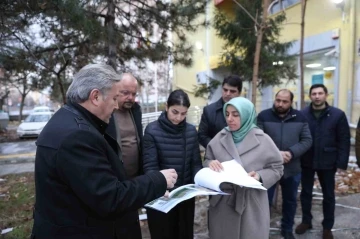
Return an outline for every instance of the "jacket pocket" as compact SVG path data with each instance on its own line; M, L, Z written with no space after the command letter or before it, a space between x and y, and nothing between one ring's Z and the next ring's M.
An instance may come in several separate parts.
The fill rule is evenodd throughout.
M320 158L322 162L322 166L321 169L329 169L335 167L338 155L337 156L337 151L338 151L336 147L325 147L324 146L322 155Z

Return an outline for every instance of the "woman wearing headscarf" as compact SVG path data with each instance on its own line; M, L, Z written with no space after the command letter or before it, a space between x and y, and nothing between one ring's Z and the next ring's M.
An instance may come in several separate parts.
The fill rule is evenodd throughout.
M218 133L210 142L207 147L205 157L204 166L210 168L215 171L219 171L223 170L221 163L227 161L235 159L248 172L249 176L253 177L261 182L265 188L269 188L279 180L283 173L283 161L279 151L269 136L256 126L256 114L254 106L250 101L242 97L235 97L224 105L223 110L226 120L228 126ZM226 184L221 188L232 195L226 196L217 195L211 197L209 209L209 234L211 239L218 239L222 238L233 239L264 239L269 237L270 218L267 194L265 190L241 187L233 184Z

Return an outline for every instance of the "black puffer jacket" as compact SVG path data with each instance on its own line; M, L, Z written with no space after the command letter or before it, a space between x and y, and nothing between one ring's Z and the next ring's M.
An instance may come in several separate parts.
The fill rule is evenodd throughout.
M178 125L174 125L168 120L165 111L160 116L157 121L151 123L146 127L143 140L143 168L145 174L151 171L157 171L171 168L175 169L178 175L178 179L175 185L175 188L186 184L193 183L195 174L202 168L202 164L201 160L196 128L193 125L186 123L186 119Z

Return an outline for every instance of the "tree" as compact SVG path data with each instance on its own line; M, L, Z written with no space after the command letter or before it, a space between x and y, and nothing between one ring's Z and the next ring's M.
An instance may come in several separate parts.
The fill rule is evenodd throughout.
M230 17L220 11L216 11L214 19L214 27L217 31L217 35L225 41L221 58L222 62L221 65L229 68L232 73L242 76L245 81L251 81L255 83L255 89L265 87L271 85L276 85L281 83L283 79L290 80L294 80L297 78L296 71L296 65L293 64L294 57L287 54L287 50L291 47L291 43L283 43L279 41L280 31L280 26L286 19L285 15L281 14L274 17L266 18L266 14L264 14L264 6L262 0L255 0L251 1L243 0L236 0L241 7L234 8L234 17ZM253 93L253 104L256 99ZM258 63L258 74L256 67ZM262 32L262 37L259 36Z
M43 87L37 71L37 68L35 64L24 57L23 52L20 50L10 57L9 55L6 59L2 58L4 66L7 72L6 76L7 75L4 79L7 84L11 87L13 87L17 89L21 96L20 108L19 115L19 121L23 120L22 119L22 113L26 96L33 90L37 90Z
M182 64L189 67L192 63L192 45L187 42L187 33L196 31L197 27L206 26L206 21L199 21L198 15L203 14L208 0L180 0L176 1L158 0L149 1L139 0L59 0L33 1L29 0L19 1L6 0L0 4L0 12L7 12L0 22L0 29L7 34L0 35L0 48L8 43L7 37L16 34L18 41L25 46L33 60L38 61L39 65L51 75L55 75L57 87L61 93L67 91L60 84L66 85L66 70L72 71L80 68L89 62L100 61L106 61L116 69L120 69L128 62L134 60L143 62L150 61L154 62L166 60L170 55L174 64ZM33 41L21 41L23 33L32 26L38 26L41 40L40 44L35 43L36 35L32 37ZM61 62L62 66L55 64L48 66L49 55L53 56L53 61ZM64 72L57 71L65 66Z
M305 20L305 14L306 10L307 0L301 0L301 27L300 46L299 60L300 62L300 98L301 96L300 103L300 107L301 109L305 107L305 103L304 96L305 98L304 89L304 40Z

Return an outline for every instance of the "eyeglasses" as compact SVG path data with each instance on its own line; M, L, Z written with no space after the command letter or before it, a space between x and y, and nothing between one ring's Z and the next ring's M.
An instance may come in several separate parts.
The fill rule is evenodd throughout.
M125 90L124 91L120 91L120 94L126 97L129 97L130 95L135 98L138 96L138 93L133 93L129 91Z

